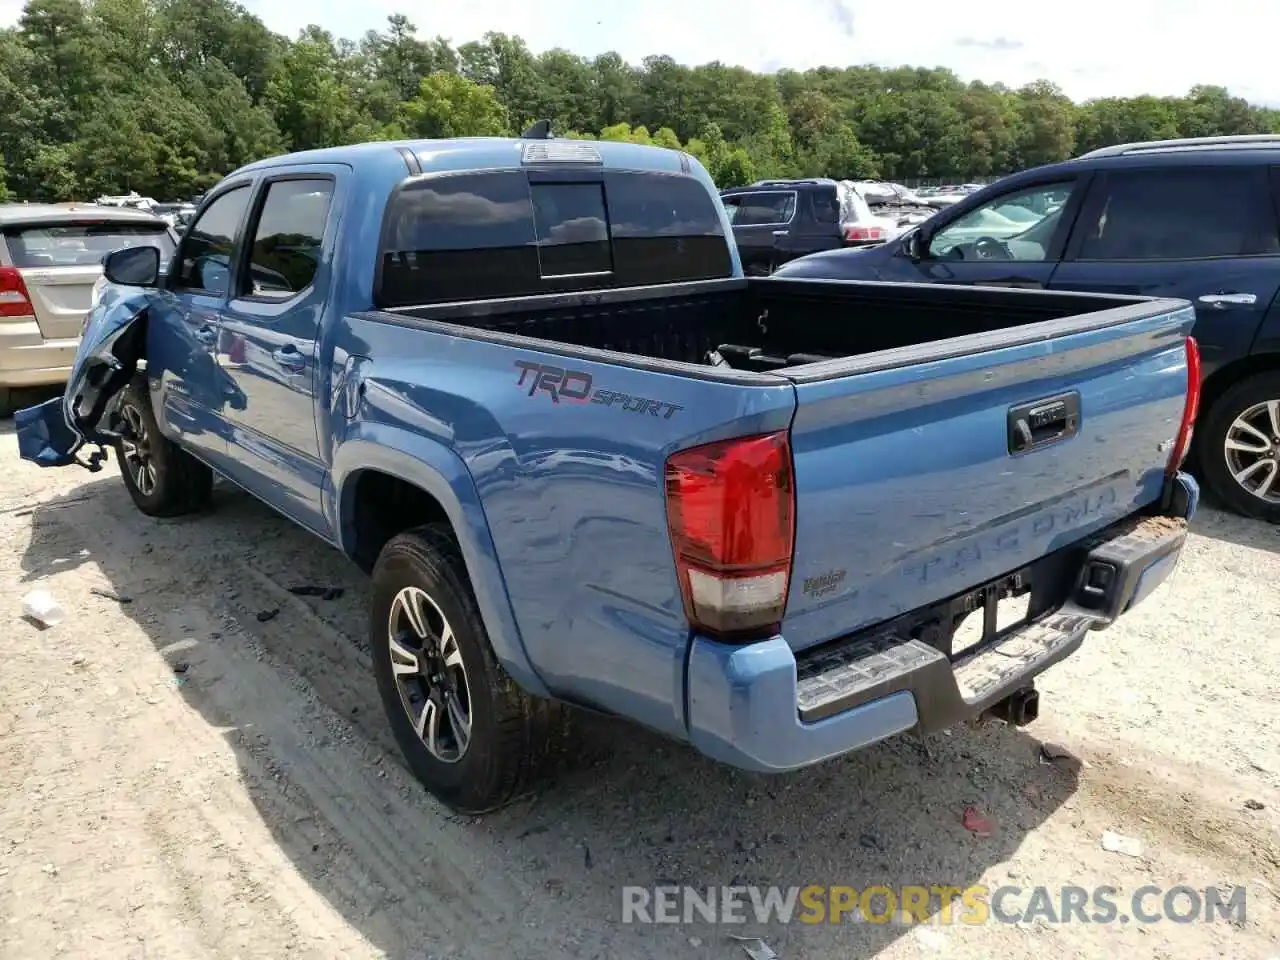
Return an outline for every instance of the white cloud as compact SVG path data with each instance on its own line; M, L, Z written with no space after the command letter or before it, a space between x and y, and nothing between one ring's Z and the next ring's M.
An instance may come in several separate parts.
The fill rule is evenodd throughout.
M487 0L431 5L427 15L401 0L367 0L357 5L344 0L245 0L245 5L275 30L291 35L312 21L341 36L355 38L368 29L381 27L390 13L407 12L424 36L440 34L459 44L493 29L522 36L535 51L560 45L584 56L615 49L631 62L662 52L688 64L716 59L757 69L874 63L950 67L964 78L1018 85L1043 76L1057 83L1074 98L1145 93L1177 96L1196 83L1221 84L1256 102L1280 102L1280 78L1271 66L1280 7L1248 0L1080 0L1068 6L990 0L971 8L946 0L918 0L908 5L869 0L652 0L626 4L601 0L541 0L537 3ZM0 22L14 21L22 4L17 0L0 0Z

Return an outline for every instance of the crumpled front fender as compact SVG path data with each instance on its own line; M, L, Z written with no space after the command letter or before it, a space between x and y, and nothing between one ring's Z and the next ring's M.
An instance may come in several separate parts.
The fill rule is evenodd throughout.
M77 462L95 471L105 457L99 451L85 461L78 460L77 453L86 443L107 444L114 439L107 423L113 401L131 380L146 349L140 335L145 328L138 327L155 295L154 290L108 286L88 315L64 396L16 412L14 418L21 458L43 467L58 467Z

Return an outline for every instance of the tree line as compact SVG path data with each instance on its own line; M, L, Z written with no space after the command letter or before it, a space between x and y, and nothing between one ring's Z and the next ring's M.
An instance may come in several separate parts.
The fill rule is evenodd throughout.
M520 38L496 32L455 47L443 38L421 36L406 16L390 16L385 27L352 41L311 26L294 39L279 36L232 0L28 0L17 25L0 33L0 199L69 200L131 190L163 199L191 196L243 163L282 152L380 139L510 134L536 119L550 118L557 135L645 142L686 149L703 161L721 187L764 177L815 176L886 179L987 177L1066 158L1097 146L1123 141L1280 131L1280 111L1251 105L1218 86L1196 86L1184 97L1103 98L1077 105L1046 79L1018 89L962 80L945 68L853 66L762 74L716 62L690 67L658 54L631 65L614 52L586 58L558 49L535 55Z

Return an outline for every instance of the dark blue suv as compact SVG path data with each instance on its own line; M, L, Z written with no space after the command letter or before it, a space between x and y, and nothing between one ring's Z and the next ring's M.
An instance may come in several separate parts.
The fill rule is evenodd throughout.
M905 236L877 247L816 253L782 266L775 276L1013 286L1185 298L1196 306L1195 334L1202 353L1203 395L1192 462L1216 497L1239 513L1280 523L1280 224L1280 136L1262 135L1192 139L1119 145L1004 178L943 211Z

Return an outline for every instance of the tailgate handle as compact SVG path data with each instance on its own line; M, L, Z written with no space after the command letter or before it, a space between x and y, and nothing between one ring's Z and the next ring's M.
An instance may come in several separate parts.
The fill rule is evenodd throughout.
M1010 454L1021 454L1074 436L1079 431L1080 415L1080 397L1078 392L1072 392L1041 399L1010 408L1008 415L1008 449Z

